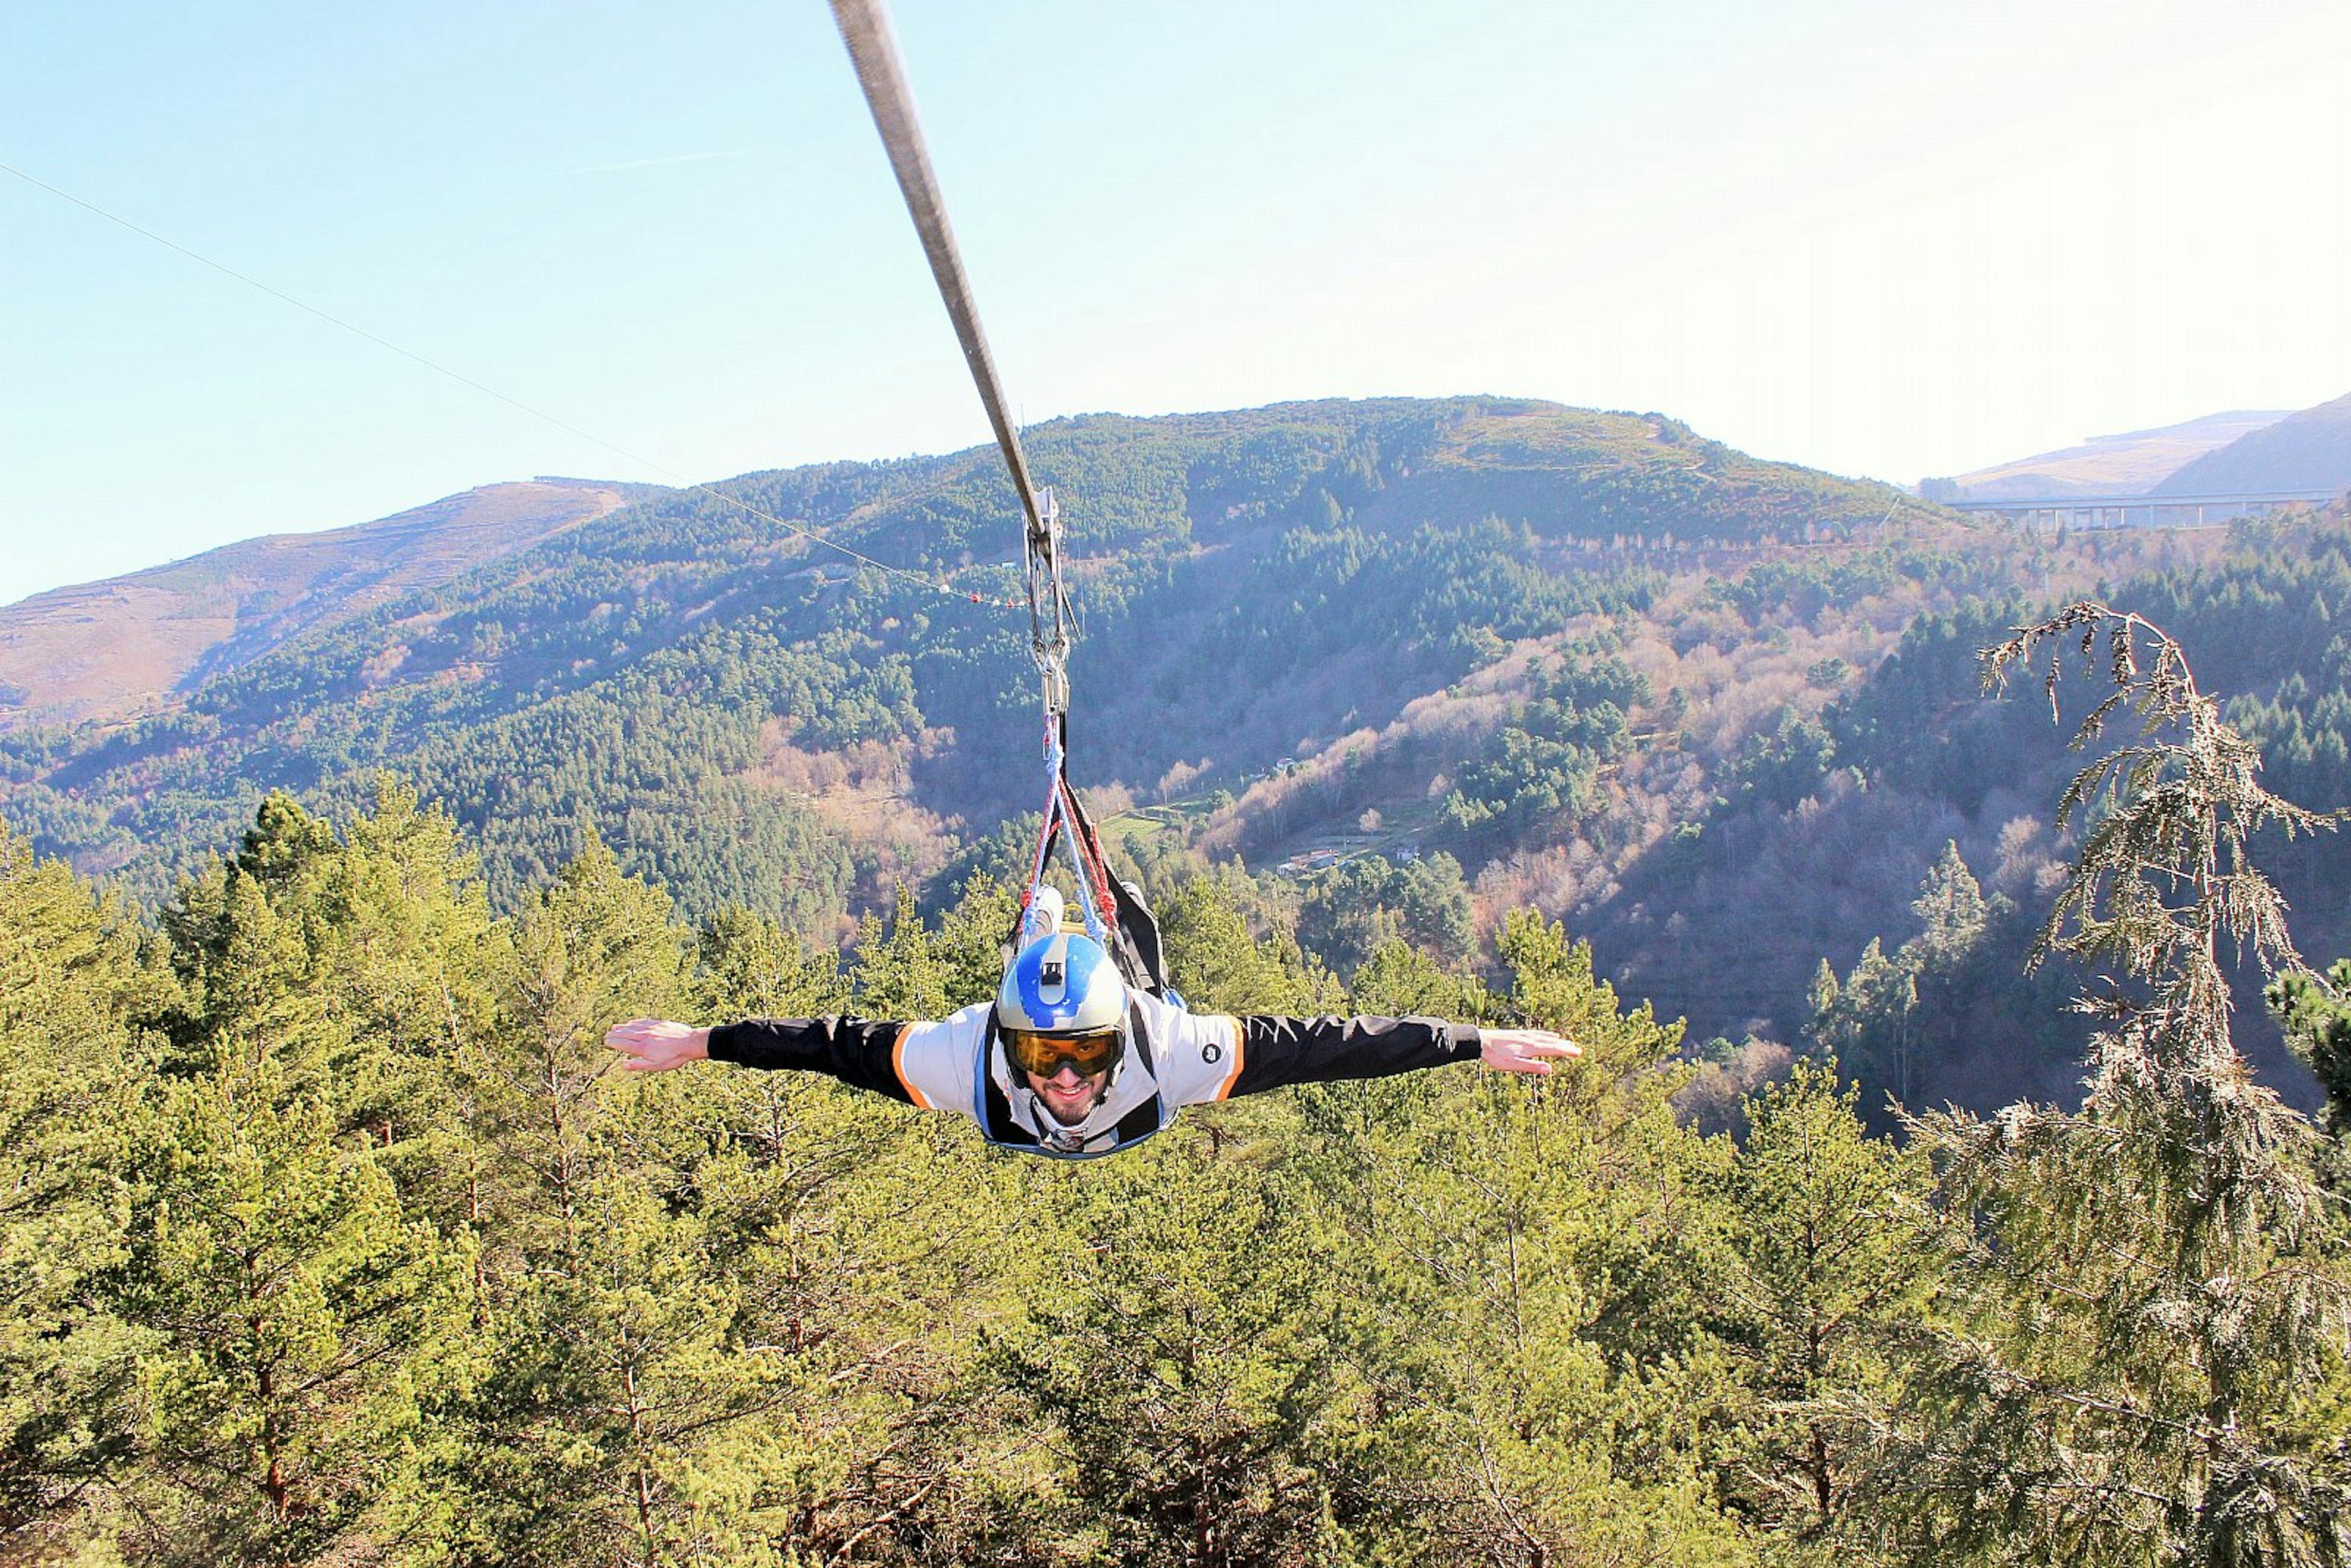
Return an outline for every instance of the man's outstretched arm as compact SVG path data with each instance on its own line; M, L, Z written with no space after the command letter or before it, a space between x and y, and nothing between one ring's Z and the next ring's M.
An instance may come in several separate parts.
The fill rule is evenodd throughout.
M1293 1083L1382 1077L1474 1060L1492 1070L1541 1075L1552 1071L1552 1062L1580 1056L1580 1049L1561 1035L1542 1030L1483 1028L1425 1018L1326 1017L1305 1019L1254 1015L1237 1018L1240 1062L1228 1092L1238 1095L1263 1092Z
M832 1017L793 1019L756 1019L714 1028L699 1028L664 1019L636 1019L613 1027L605 1036L605 1045L622 1054L624 1071L665 1071L705 1058L765 1070L785 1069L821 1072L852 1085L906 1103L914 1102L900 1070L899 1047L910 1025Z

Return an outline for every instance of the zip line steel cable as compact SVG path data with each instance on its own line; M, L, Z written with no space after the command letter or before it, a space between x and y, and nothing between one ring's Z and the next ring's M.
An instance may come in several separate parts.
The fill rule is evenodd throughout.
M1018 930L1023 943L1045 934L1040 895L1052 844L1064 831L1081 892L1080 909L1088 936L1118 953L1120 967L1155 993L1165 988L1155 960L1141 959L1135 936L1128 930L1097 837L1066 774L1069 673L1072 618L1061 570L1059 509L1054 491L1034 482L990 352L918 121L883 0L830 0L834 17L998 442L1025 519L1024 562L1034 657L1042 685L1048 799ZM1155 932L1149 947L1156 954L1155 927L1138 898L1134 902L1140 919Z
M755 518L897 579L920 585L932 591L999 608L1019 608L1014 601L989 598L878 559L705 484L688 479L662 465L368 330L10 164L0 162L0 171L172 251L423 368L628 461L672 479L680 489L711 498Z
M1052 490L1034 485L1017 427L1011 420L916 115L883 0L831 0L831 9L1003 456L1026 520L1025 545L1032 638L1050 712L1065 714L1068 701L1066 668L1071 621L1058 552L1058 508Z

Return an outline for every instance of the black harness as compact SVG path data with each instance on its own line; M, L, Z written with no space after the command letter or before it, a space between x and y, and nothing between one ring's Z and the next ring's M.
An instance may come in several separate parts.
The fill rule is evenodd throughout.
M1158 1092L1154 1048L1140 1011L1131 1007L1126 1015L1130 1046L1135 1059L1155 1086L1155 1093L1121 1118L1111 1130L1112 1141L1101 1148L1059 1148L1016 1121L1009 1100L990 1071L1000 1046L998 1022L991 1008L976 1066L978 1089L975 1112L987 1143L1051 1158L1085 1159L1119 1152L1162 1130L1169 1118L1163 1092ZM1005 1053L1008 1075L1019 1082L1019 1069Z
M1139 890L1109 873L1098 833L1065 772L1066 714L1048 707L1048 753L1052 782L1030 880L1010 933L1008 953L1019 950L1029 907L1042 882L1052 849L1065 830L1070 837L1080 872L1078 895L1089 908L1088 931L1102 940L1125 987L1181 1008L1182 998L1165 981L1164 954L1156 921ZM1092 1159L1127 1148L1161 1130L1174 1115L1156 1076L1154 1049L1140 1011L1130 1002L1124 1016L1131 1051L1153 1082L1154 1094L1114 1124L1109 1145L1096 1149L1065 1145L1051 1131L1041 1136L1016 1122L1009 1099L989 1071L999 1052L998 1019L991 1008L978 1053L974 1113L988 1143L1050 1158ZM1008 1051L1003 1052L1008 1082L1020 1085L1020 1071ZM1041 1125L1053 1121L1040 1105L1036 1116Z

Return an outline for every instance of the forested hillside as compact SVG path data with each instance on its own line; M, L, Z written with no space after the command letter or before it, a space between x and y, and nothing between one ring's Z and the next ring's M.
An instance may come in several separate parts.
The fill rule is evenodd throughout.
M1133 1154L1071 1166L987 1151L966 1124L800 1076L703 1066L652 1079L611 1073L601 1030L634 1013L927 1015L993 984L1012 890L980 881L929 924L906 902L862 924L845 958L740 911L688 924L599 841L496 915L458 825L394 787L332 822L272 795L225 859L175 887L156 929L0 831L0 1012L16 1065L0 1081L0 1560L151 1564L1562 1564L2334 1563L2351 1547L2351 1334L2339 1098L2323 1136L2243 1077L2215 956L2239 937L2283 960L2259 878L2194 879L2208 842L2226 864L2280 808L2160 643L2131 634L2138 667L2068 684L2067 698L2116 695L2162 787L2098 795L2101 832L2054 879L2073 899L2061 944L2121 959L2086 1100L1914 1121L1907 1147L1869 1136L1833 1067L1811 1061L1744 1103L1742 1141L1701 1134L1675 1115L1677 1030L1620 999L1560 925L1511 910L1487 974L1380 939L1343 987L1284 936L1254 941L1232 877L1176 880L1162 903L1176 980L1204 1009L1422 1010L1562 1028L1587 1054L1541 1085L1462 1066L1201 1107ZM2346 1086L2342 1003L2304 977L2275 998L2338 1097ZM2105 659L2111 617L2050 629Z
M1343 979L1394 936L1445 964L1489 964L1507 911L1531 906L1591 939L1603 974L1690 1028L1690 1044L1741 1082L1826 1040L1865 1077L1868 1106L2070 1094L2085 1027L2055 1009L2074 976L2017 977L2069 840L2050 821L2064 737L2029 694L1982 703L1974 653L2036 605L2099 589L2179 632L2295 797L2320 807L2346 801L2346 666L2331 617L2350 596L2341 522L2051 538L1952 518L1886 490L1746 459L1665 420L1488 400L1391 401L1150 420L1071 419L1032 432L1033 456L1072 522L1080 639L1072 763L1135 873L1157 891L1217 864L1263 932L1288 931ZM596 838L695 918L745 909L828 948L910 886L933 911L1019 853L1042 788L1024 613L1014 608L1012 503L988 452L746 476L725 493L933 581L879 574L711 496L687 493L617 511L449 584L323 628L200 686L177 711L112 729L43 730L0 743L0 811L37 846L150 904L228 842L272 788L325 811L350 809L388 769L449 809L479 850L490 907L507 913ZM2346 869L2331 841L2298 848L2279 865L2304 941L2341 946Z
M820 925L946 858L951 818L974 831L1035 802L1033 706L1012 573L1015 509L987 452L890 464L831 465L732 481L726 496L895 566L954 582L950 591L877 574L707 493L618 511L461 579L322 629L199 686L178 711L110 730L32 733L8 744L6 812L37 841L149 898L235 829L260 789L286 786L318 800L355 800L378 767L409 775L482 835L492 893L500 900L577 852L585 821L700 910L731 901ZM1234 784L1353 716L1376 716L1476 667L1481 636L1534 634L1586 607L1630 601L1640 582L1582 570L1578 554L1635 540L1665 552L1703 540L1848 535L1886 511L1889 492L1743 458L1667 421L1475 400L1316 404L1150 421L1102 417L1054 423L1032 434L1039 472L1067 496L1082 612L1087 775L1146 791L1179 763Z

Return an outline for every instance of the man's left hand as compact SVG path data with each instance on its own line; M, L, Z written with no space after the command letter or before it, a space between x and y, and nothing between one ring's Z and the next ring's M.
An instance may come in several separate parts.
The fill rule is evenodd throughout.
M1553 1071L1553 1061L1580 1057L1582 1049L1559 1034L1542 1030L1480 1028L1482 1064L1491 1070L1546 1076Z
M619 1024L606 1032L604 1045L624 1055L620 1066L626 1071L647 1072L665 1071L707 1058L707 1045L710 1030L669 1020L640 1018Z

